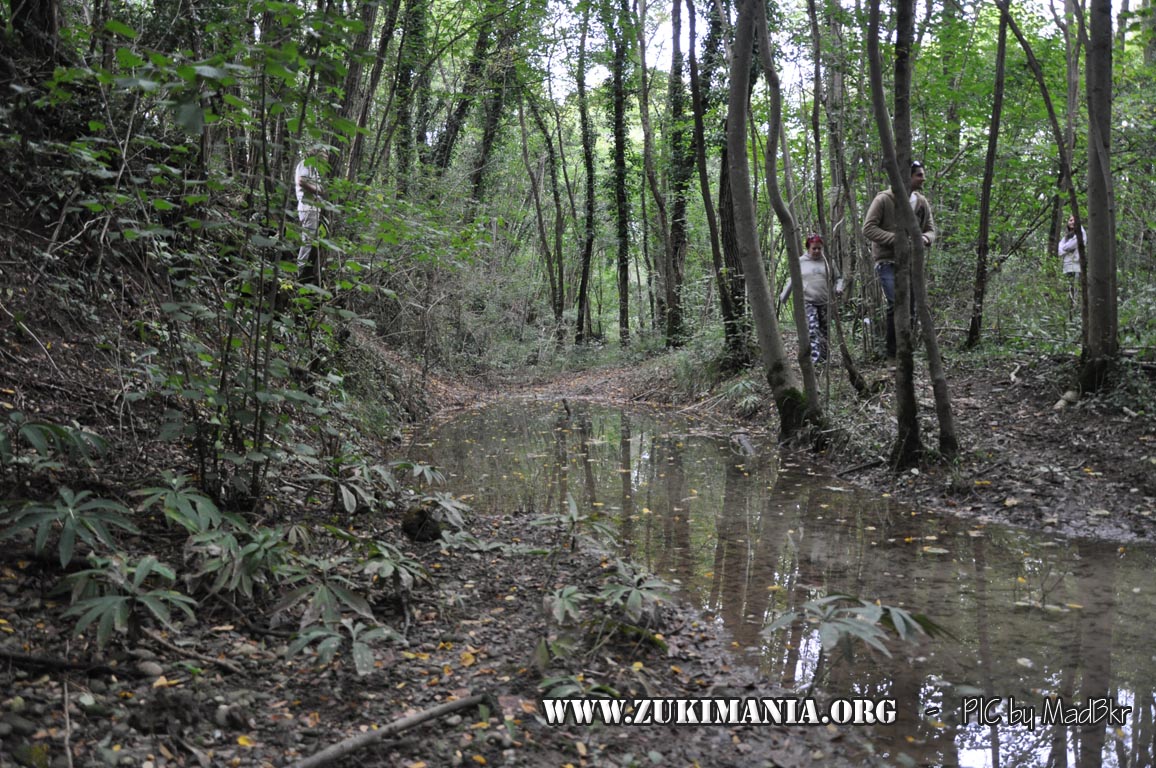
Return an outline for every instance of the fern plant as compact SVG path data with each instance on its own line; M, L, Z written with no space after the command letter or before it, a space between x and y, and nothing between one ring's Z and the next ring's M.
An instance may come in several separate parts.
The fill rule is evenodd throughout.
M133 491L132 496L144 497L138 508L143 512L159 505L167 520L182 527L191 534L199 534L222 525L222 519L227 519L236 527L243 529L247 526L238 516L222 513L212 499L191 487L186 476L166 471L161 474L165 485Z
M66 578L63 585L72 591L72 605L62 614L67 617L77 617L75 632L81 635L90 625L97 624L96 639L100 647L106 646L113 632L129 633L142 614L150 615L166 627L172 628L172 613L175 608L191 619L195 619L196 601L172 588L177 576L172 568L151 556L144 557L134 564L117 557L104 558L94 556L90 558L91 567Z
M107 451L107 443L101 436L80 427L30 420L23 412L15 411L9 414L7 428L0 430L0 467L12 469L16 474L18 483L29 476L34 476L50 471L58 471L65 468L64 458L76 465L91 466L94 460Z
M379 641L399 639L397 633L385 626L368 626L361 622L349 618L341 619L339 627L316 626L302 632L289 644L285 655L290 657L299 653L309 646L316 645L317 659L319 664L328 665L347 640L357 676L365 676L373 671L374 665L373 644Z
M371 608L364 596L358 593L359 586L340 572L351 564L348 557L318 558L301 555L293 555L293 562L286 566L286 583L291 586L296 585L274 608L274 612L284 612L300 608L299 628L304 631L317 623L334 629L340 622L344 611L349 610L372 622L376 622Z
M46 550L50 536L56 533L57 551L61 567L67 567L74 557L78 539L95 551L100 544L110 550L115 547L112 529L117 528L132 533L140 532L129 518L130 510L119 502L94 496L90 491L74 491L66 486L59 486L56 500L45 503L37 502L20 505L0 506L0 525L4 530L0 540L10 539L24 531L34 531L34 547L38 556Z

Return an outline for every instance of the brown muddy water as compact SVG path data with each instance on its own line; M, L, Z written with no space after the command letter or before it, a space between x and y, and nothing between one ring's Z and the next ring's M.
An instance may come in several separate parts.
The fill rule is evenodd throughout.
M437 464L447 476L449 489L477 509L537 516L566 514L573 498L585 532L614 534L613 549L676 586L678 595L728 631L745 661L785 687L827 695L895 699L895 723L871 728L870 738L887 762L902 766L1154 766L1156 758L1156 549L1074 540L925 513L780 457L771 446L754 439L758 454L750 457L726 427L687 418L573 403L568 415L560 402L512 401L465 413L415 441L413 455ZM890 658L855 640L823 653L818 623L799 621L769 634L763 629L784 614L834 592L926 615L951 634L907 643L889 641ZM1064 724L1055 697L1070 706L1097 700L1114 708L1091 723ZM963 713L965 699L986 712L986 725Z

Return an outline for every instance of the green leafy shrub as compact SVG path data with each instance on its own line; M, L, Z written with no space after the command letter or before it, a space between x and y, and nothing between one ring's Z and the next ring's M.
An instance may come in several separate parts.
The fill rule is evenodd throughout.
M285 585L293 588L278 603L273 609L276 614L300 609L299 628L303 631L317 623L333 629L340 623L344 611L349 610L372 622L376 621L371 608L364 596L358 593L359 586L343 573L351 564L348 557L318 558L294 554L290 562L282 569Z
M919 636L949 635L944 628L923 614L913 614L902 608L886 605L845 594L832 594L805 603L783 613L762 630L763 636L769 636L802 620L816 626L821 645L812 686L816 685L824 671L824 662L838 651L842 658L852 659L855 639L890 658L891 652L886 642L893 637L902 642L910 642Z
M246 524L236 516L222 515L216 504L207 496L189 487L187 476L165 471L162 475L165 485L137 490L131 495L145 497L138 508L143 512L159 505L165 517L170 521L182 527L191 534L199 534L220 526L227 516L232 525L243 528Z
M112 529L117 528L132 533L140 532L129 518L130 510L119 502L96 497L89 491L76 492L66 486L59 486L55 500L47 503L37 502L20 505L11 504L0 507L0 524L5 529L0 540L10 539L24 531L34 531L34 544L37 555L43 554L47 547L50 536L56 534L57 550L61 567L67 567L73 559L78 539L95 551L100 545L109 550L116 549Z
M48 422L31 420L22 412L14 411L9 414L6 428L0 430L0 468L11 469L15 472L17 481L51 471L65 470L65 461L90 467L94 460L106 452L108 447L107 442L100 436L77 425L64 425Z
M612 579L603 585L597 596L603 606L613 612L622 612L630 623L642 627L653 626L658 620L658 612L663 603L670 600L670 585L658 578L642 572L629 562L618 559L615 563Z
M151 616L165 626L172 629L172 610L176 609L194 620L197 601L171 588L177 577L172 568L149 555L132 564L116 556L107 558L90 556L91 567L65 578L64 586L71 590L72 604L63 615L77 618L76 633L80 634L92 624L97 624L96 640L99 646L106 646L113 632L129 634L143 614Z
M345 617L337 628L322 626L316 626L300 633L287 648L286 655L291 656L298 654L308 647L316 645L317 660L320 665L328 665L336 654L348 640L351 655L357 675L364 676L370 674L374 668L373 643L383 640L397 640L401 637L389 628L380 626L369 626Z
M288 530L279 526L235 529L217 528L191 536L186 546L186 558L196 565L196 571L187 579L191 585L205 581L207 593L238 594L251 600L260 588L269 589L276 584L291 558L292 547L288 540Z

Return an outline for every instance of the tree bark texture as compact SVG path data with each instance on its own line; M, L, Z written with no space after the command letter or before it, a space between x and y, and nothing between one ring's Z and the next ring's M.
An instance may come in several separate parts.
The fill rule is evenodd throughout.
M811 356L810 341L805 305L800 261L803 251L795 217L779 188L774 137L780 134L782 127L782 102L781 87L770 49L771 44L764 5L758 1L755 11L757 46L770 93L770 122L765 160L768 192L772 206L782 228L792 282L796 289L792 292L794 315L798 344L798 362L802 374L806 399L805 406L808 420L818 424L822 420L817 383ZM788 156L784 147L784 159Z
M902 167L896 151L896 142L892 137L892 126L885 104L880 47L880 0L871 0L869 29L867 39L872 105L880 137L884 163L895 197L896 214L903 223L896 232L895 255L895 296L894 309L897 346L896 395L897 437L890 454L890 463L893 469L900 470L916 465L920 460L924 451L921 441L914 387L910 306L910 268L912 247L922 247L919 225L913 211L906 203L909 177L901 172ZM909 5L911 0L899 0L904 5ZM905 139L910 140L910 132L904 132Z
M1083 389L1093 391L1101 387L1118 351L1115 208L1113 181L1110 167L1112 115L1112 12L1110 0L1090 0L1085 81L1089 123L1087 288L1088 300L1088 327L1081 382Z
M749 300L760 349L780 420L780 438L785 440L795 437L803 427L807 403L804 394L800 391L789 366L774 311L774 300L762 263L748 163L746 128L748 107L746 89L731 87L728 103L727 136L729 166L738 253L743 263ZM757 0L741 0L732 51L731 83L742 83L747 79L751 65L755 32Z
M583 11L576 76L581 128L581 138L586 185L584 242L582 251L577 306L578 313L575 342L581 344L587 341L591 330L589 326L589 282L595 235L595 186L594 141L590 120L588 98L585 76L590 12L588 6Z
M718 220L713 202L706 160L705 120L705 103L702 92L709 89L709 75L698 70L694 45L688 50L691 82L692 110L694 121L694 133L695 158L699 177L700 188L709 232L713 270L719 296L721 317L723 322L726 359L725 369L735 370L747 365L746 335L741 318L736 312L724 266ZM696 39L696 15L692 0L685 0L691 41Z
M1007 30L1007 14L1001 10L998 35L995 80L987 149L981 193L979 217L979 231L976 250L976 268L971 317L966 345L970 348L979 344L982 333L983 309L986 290L992 191L1004 94Z

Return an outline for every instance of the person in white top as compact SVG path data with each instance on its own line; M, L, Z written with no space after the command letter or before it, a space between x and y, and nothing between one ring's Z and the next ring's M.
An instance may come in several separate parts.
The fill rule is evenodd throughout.
M1058 253L1062 261L1062 272L1068 279L1068 287L1070 296L1074 302L1077 293L1077 284L1080 271L1080 258L1076 234L1076 227L1074 214L1068 217L1066 233L1058 244ZM1087 236L1084 228L1080 227L1081 238L1087 246Z
M811 358L813 363L825 362L828 357L828 306L830 299L832 276L827 260L823 252L823 238L817 234L810 234L806 240L807 252L800 258L800 267L802 275L804 303L808 325L811 350ZM779 297L780 306L785 303L792 289L792 280L788 279ZM838 296L842 294L842 279L835 281L835 291Z
M320 145L312 145L304 152L295 170L295 187L298 204L297 209L302 229L301 242L297 259L298 273L302 282L312 282L319 277L319 259L312 256L320 226L321 211L319 205L322 193L321 177L318 167L325 154L325 147Z

